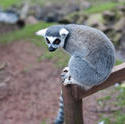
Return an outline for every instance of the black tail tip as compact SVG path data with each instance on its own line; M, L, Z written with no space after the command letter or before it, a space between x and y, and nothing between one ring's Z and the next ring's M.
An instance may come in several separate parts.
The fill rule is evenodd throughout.
M55 119L54 124L63 124L64 121L60 120L56 120Z

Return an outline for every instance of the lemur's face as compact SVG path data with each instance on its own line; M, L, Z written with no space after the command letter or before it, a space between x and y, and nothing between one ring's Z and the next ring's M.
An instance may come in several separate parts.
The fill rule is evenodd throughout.
M58 48L60 47L64 47L65 42L66 38L69 33L69 31L61 26L51 26L51 27L44 29L40 30L37 32L36 33L36 34L44 37L46 41L46 43L48 46L48 48L50 52L54 51Z

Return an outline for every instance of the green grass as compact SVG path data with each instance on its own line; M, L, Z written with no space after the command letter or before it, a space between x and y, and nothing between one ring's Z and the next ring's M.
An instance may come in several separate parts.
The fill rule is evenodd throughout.
M104 97L103 97L99 99L97 100L99 101L103 101L112 99L111 98L111 96L106 96Z
M22 40L20 39L27 40L25 39L35 40L36 41L42 39L40 37L36 36L35 37L35 32L41 29L49 26L53 24L51 24L43 22L33 25L28 25L21 29L16 31L12 32L2 35L1 35L0 39L0 43L9 43L13 41Z
M13 5L20 5L22 2L22 0L0 0L0 6L5 9Z
M125 88L123 87L119 87L116 89L120 92L118 96L116 97L117 101L115 104L118 106L123 107L125 106Z
M50 5L50 3L53 4L64 4L68 1L64 0L60 0L62 1L56 0L30 0L30 1L32 4L36 4L41 6L45 6L44 5L49 3Z
M44 0L25 0L27 1L23 0L0 0L0 6L5 9L6 9L14 5L19 6L23 3L27 2L31 5L35 4L36 6L36 4L41 6L45 4L47 2Z
M121 60L116 60L116 61L115 65L119 65L123 63Z
M117 6L119 3L115 2L105 2L107 3L103 3L99 5L98 4L93 6L92 7L85 10L84 12L87 14L100 13L106 10L109 10Z
M103 120L104 124L111 124L111 122L109 118L108 117L104 117L98 122L102 122Z
M44 121L40 124L46 124L46 121Z
M101 108L102 110L104 106L108 105L111 109L112 111L113 107L111 106L115 106L116 107L116 111L112 112L113 113L107 114L102 113L100 114L100 118L101 118L99 122L104 121L104 124L123 124L125 121L125 116L124 112L125 110L125 88L120 86L117 87L113 89L115 92L112 92L110 95L111 96L106 96L99 99L98 100L98 104ZM115 93L116 95L115 97L114 94L112 98L112 93L113 94Z
M27 2L31 5L40 5L41 7L49 3L55 4L59 3L57 4L65 4L66 2L66 0L60 0L62 1L56 0L0 0L0 7L3 7L1 8L6 9L14 5L19 6L23 3Z
M54 51L56 52L50 53L47 49L45 53L46 54L41 55L43 56L38 57L38 60L39 62L45 60L45 59L49 60L53 60L53 61L56 66L57 67L62 68L66 66L67 66L68 60L69 60L69 56L64 52L63 51L58 49L59 50Z

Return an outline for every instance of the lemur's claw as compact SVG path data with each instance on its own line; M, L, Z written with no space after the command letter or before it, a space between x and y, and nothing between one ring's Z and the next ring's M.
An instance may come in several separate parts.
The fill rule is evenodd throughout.
M66 86L70 85L72 83L68 81L64 81L63 85Z
M65 87L66 86L72 84L71 76L68 76L64 81L63 83Z
M63 85L66 86L71 84L71 76L69 74L69 67L65 67L62 72L61 75Z
M66 79L66 75L69 71L69 68L67 67L65 67L62 72L61 75L62 80L65 80Z

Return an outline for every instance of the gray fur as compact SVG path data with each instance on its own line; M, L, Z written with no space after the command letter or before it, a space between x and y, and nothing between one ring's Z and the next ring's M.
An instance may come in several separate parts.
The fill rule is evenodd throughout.
M60 25L56 25L58 26L53 26L49 27L46 33L46 37L47 36L60 37L59 32L59 30L64 26Z
M102 82L108 77L115 62L115 51L114 47L111 42L107 37L105 34L98 30L87 26L79 25L67 25L66 27L69 31L70 32L70 36L68 38L64 49L69 53L70 53L71 57L68 65L70 74L72 77L74 79L83 87L87 85L90 87L97 85Z
M73 83L71 84L76 84L86 89L90 88L101 83L107 79L110 74L112 69L115 62L115 50L113 45L106 35L100 31L96 29L87 26L81 25L72 24L68 25L60 25L52 26L48 28L45 36L47 37L48 36L57 37L60 39L62 39L61 42L64 42L62 47L63 47L65 51L71 55L71 57L68 64L69 70L66 76L65 80L69 78L66 77L70 76L73 80L73 81L69 83L65 82L68 84ZM60 120L62 123L64 119L64 112L62 112L63 108L60 106L61 113L60 111L57 117L57 119L55 124L60 124L58 120ZM67 29L69 33L66 38L63 39L62 35L61 37L59 33L59 31L63 28ZM63 103L60 100L61 104ZM53 44L50 45L53 46ZM55 47L58 48L58 46Z
M65 42L63 47L65 48L63 49L71 55L71 57L68 64L69 70L69 72L71 76L76 82L72 82L72 83L77 84L85 88L86 86L91 87L99 84L105 80L106 80L110 73L115 62L115 51L114 47L111 42L104 33L96 29L86 26L82 25L71 24L67 25L60 25L52 26L47 29L46 36L59 37L57 38L61 39L59 32L62 28L68 29L69 33L65 41L61 41L64 42ZM57 44L55 47L52 43L51 46L58 48Z

